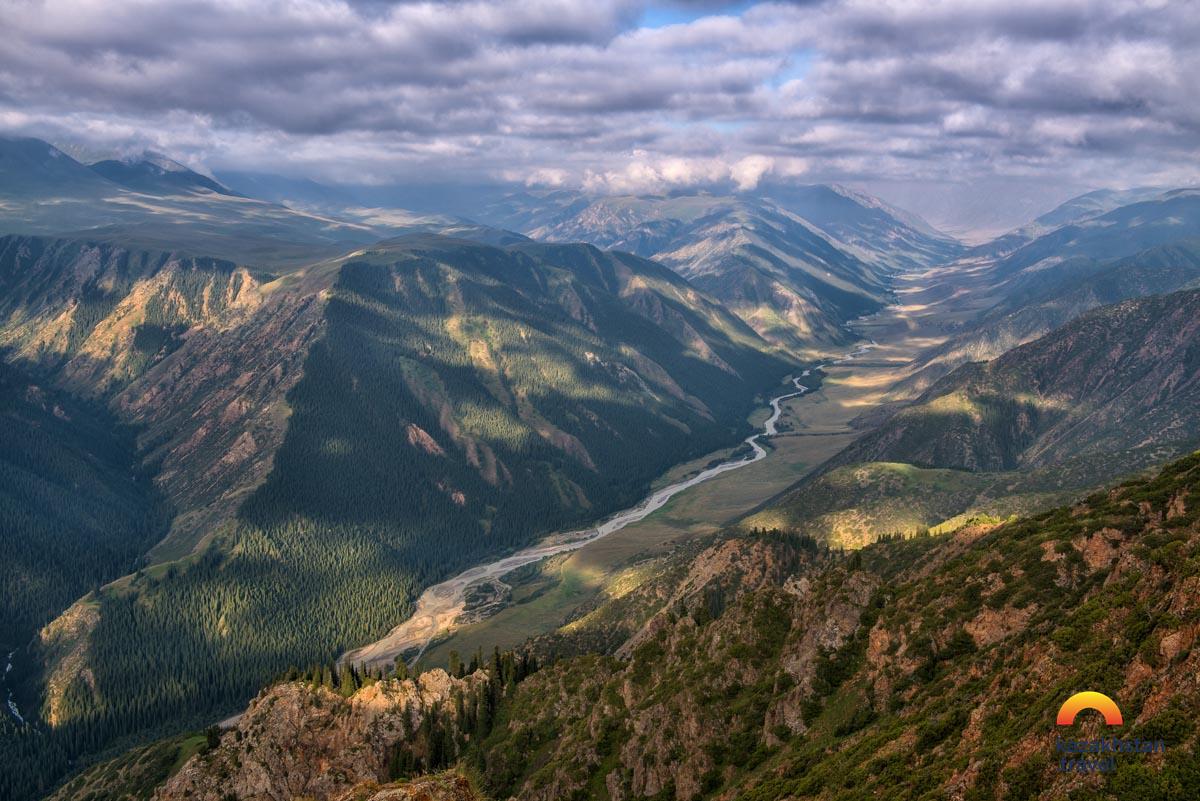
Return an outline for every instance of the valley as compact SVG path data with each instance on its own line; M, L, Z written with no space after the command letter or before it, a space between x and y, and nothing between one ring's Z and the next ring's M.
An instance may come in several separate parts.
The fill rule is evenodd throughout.
M1200 95L1197 3L1156 0L956 3L934 0L273 0L0 2L0 801L1186 801L1200 798Z
M384 734L351 716L352 735L323 744L357 776L404 778L425 769L471 770L492 791L607 798L596 782L614 782L616 797L727 797L752 779L727 751L641 737L650 769L609 749L584 789L575 774L595 770L587 743L560 732L573 773L548 780L493 725L538 740L519 682L542 688L538 667L597 692L594 669L656 682L660 689L627 690L601 727L642 726L643 706L683 695L652 658L711 628L746 681L693 686L759 762L815 730L839 743L884 713L880 701L844 720L833 674L854 665L883 584L920 579L879 562L953 551L960 539L1079 502L1122 480L1141 480L1193 448L1200 419L1198 192L1149 190L1074 200L996 242L969 249L882 202L842 187L814 186L744 195L611 196L518 192L479 215L517 230L397 209L327 210L337 225L234 192L167 159L78 164L43 142L0 147L25 192L10 208L42 215L49 186L94 199L115 225L63 235L45 215L0 238L0 413L6 421L0 532L16 558L2 577L9 655L0 755L20 767L0 778L19 797L136 781L142 801L169 776L216 788L247 754L224 748L229 736L275 748L239 709L276 680L351 699L384 680L388 690L366 702L420 714ZM805 629L779 667L746 658L762 628L782 637L781 608ZM180 226L174 235L128 210L150 206ZM934 655L968 649L961 633L931 638ZM988 615L969 635L986 647ZM1167 510L1186 523L1189 500Z
M738 473L708 465L731 456L730 451L719 451L673 468L659 481L653 500L666 495L662 504L647 504L631 519L599 536L582 536L573 542L549 546L542 556L533 551L519 561L493 563L480 574L468 571L429 604L436 613L417 623L405 623L380 643L346 654L345 662L386 662L417 647L421 666L444 666L452 650L463 655L494 647L513 648L532 637L555 631L578 611L618 594L627 594L649 577L644 562L667 553L686 542L710 536L746 516L843 449L861 433L851 424L883 405L892 388L911 374L914 356L944 340L947 331L977 310L969 299L973 272L968 265L959 274L949 270L907 272L897 276L894 289L898 302L881 311L850 323L850 331L865 344L848 356L821 363L819 388L778 401L779 414L760 410L750 419L768 433L766 456L728 462ZM463 613L462 595L469 586L487 580L494 584L486 614ZM538 559L515 578L503 574Z
M807 369L791 382L796 390L771 399L769 415L762 425L763 430L748 437L744 442L753 449L750 456L723 461L696 474L658 490L633 508L620 512L593 528L554 535L531 547L489 563L471 568L451 579L426 589L417 601L412 615L382 640L349 652L342 657L342 662L375 668L392 666L400 657L411 663L418 663L432 640L452 634L461 625L487 616L492 610L476 607L467 615L467 595L484 594L496 599L512 588L503 581L509 573L586 547L646 519L667 505L674 497L728 473L748 467L768 457L769 453L759 440L777 436L777 422L783 413L780 403L808 394L811 390L801 382L811 372L846 363L871 351L872 345L865 345L845 356ZM521 636L527 638L542 632L526 631Z

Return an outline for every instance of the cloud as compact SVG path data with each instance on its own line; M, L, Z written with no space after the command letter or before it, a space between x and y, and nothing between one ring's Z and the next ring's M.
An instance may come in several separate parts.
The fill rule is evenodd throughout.
M0 127L91 148L151 147L193 164L224 168L294 171L339 181L513 179L533 185L584 186L599 191L656 191L713 183L749 190L765 178L859 182L967 182L998 176L1022 176L1045 184L1138 183L1168 174L1181 183L1200 180L1200 97L1192 87L1200 68L1200 17L1192 3L1145 0L978 0L968 3L867 0L742 4L676 1L649 6L639 0L463 0L392 2L381 0L181 0L25 0L0 4ZM639 28L651 16L665 23Z
M774 160L769 157L757 155L743 157L731 167L730 174L740 191L745 191L754 189L763 175L770 171L774 165Z

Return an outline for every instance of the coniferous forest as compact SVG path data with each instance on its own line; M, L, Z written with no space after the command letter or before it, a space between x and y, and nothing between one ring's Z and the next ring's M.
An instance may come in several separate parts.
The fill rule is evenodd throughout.
M289 665L330 662L347 649L381 636L407 616L420 589L489 555L523 546L542 534L579 525L637 500L653 478L675 463L730 443L741 431L752 403L745 386L769 387L787 368L787 362L736 341L754 335L709 308L697 313L673 296L680 279L652 263L575 246L533 246L504 250L421 238L398 249L385 249L341 266L325 306L323 332L304 360L303 378L286 396L291 417L271 472L200 553L176 562L140 569L92 597L95 619L82 644L88 670L52 673L40 707L52 730L29 729L3 746L59 756L23 761L36 785L49 786L69 761L142 735L205 725L240 708L263 684ZM706 338L721 348L704 359L665 331L656 316ZM669 373L670 391L692 395L684 404L628 367L650 362ZM617 294L631 274L660 287L632 301ZM43 652L50 666L73 642ZM126 570L133 568L137 550L126 556Z

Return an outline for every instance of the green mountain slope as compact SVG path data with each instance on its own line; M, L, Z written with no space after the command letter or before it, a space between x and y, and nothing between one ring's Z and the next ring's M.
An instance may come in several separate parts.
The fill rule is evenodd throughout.
M1128 470L1147 465L1188 448L1197 438L1196 416L1200 411L1200 291L1193 290L1123 302L1091 312L1042 338L1012 350L991 362L969 364L957 369L876 430L856 441L835 459L834 464L873 461L902 461L925 466L978 470L1002 470L1058 464L1077 457L1111 458L1116 452L1126 453L1119 468Z
M1196 506L1200 493L1200 459L1194 456L1168 467L1161 475L1090 497L1085 503L1000 526L965 528L951 537L879 543L852 557L795 561L796 546L778 538L746 541L738 561L709 554L693 562L694 583L684 586L614 658L570 659L525 680L477 759L496 798L606 797L747 798L1137 798L1188 797L1200 791L1194 719L1200 700L1195 675L1196 563L1200 545ZM1165 741L1166 755L1118 755L1114 772L1084 776L1059 772L1055 738L1113 736ZM1103 691L1119 701L1127 723L1107 734L1091 715L1065 733L1054 726L1055 711L1075 690ZM729 566L713 575L704 562Z
M844 322L879 308L888 296L889 275L896 270L957 252L952 242L909 227L882 209L850 194L825 187L810 187L776 198L693 196L597 197L562 191L516 195L484 212L483 218L547 241L586 241L601 247L628 251L664 262L721 301L766 338L796 350L845 340Z
M117 582L42 630L36 652L45 664L46 690L41 707L47 745L67 754L89 753L123 735L202 722L239 706L263 681L289 665L331 659L348 647L377 638L403 618L420 588L482 557L598 517L636 500L665 468L734 441L746 431L746 414L793 366L748 327L669 270L650 261L584 246L519 243L503 248L421 234L405 237L275 278L221 262L203 263L89 245L76 252L65 242L22 241L24 271L9 333L23 358L51 379L108 400L114 414L141 427L138 452L178 511L169 536L153 553L160 558L184 557ZM92 286L103 286L106 300L60 351L29 346L52 308L77 308ZM132 360L149 320L164 331L142 360Z
M536 655L564 654L554 665L525 676L527 660L482 659L482 670L430 671L417 680L345 681L341 699L318 682L284 682L266 690L214 750L194 758L159 792L159 799L216 799L233 787L246 798L274 798L299 785L319 800L338 798L358 783L402 778L411 770L456 766L474 776L493 799L860 799L1190 798L1200 791L1196 757L1200 654L1195 648L1200 556L1200 457L1199 453L1169 465L1157 475L1092 495L1081 503L1000 525L974 525L945 536L879 542L851 555L827 552L805 538L773 531L694 544L670 554L655 580L576 619L561 635L532 645ZM1117 753L1108 771L1063 771L1057 741L1104 737L1155 742L1154 753ZM1125 723L1107 731L1096 714L1085 711L1070 728L1054 725L1058 706L1080 689L1106 693L1119 703ZM610 631L614 620L633 622L612 652L566 657L582 630Z
M0 543L6 558L0 577L0 642L5 653L26 644L36 630L82 595L131 570L141 555L164 533L165 513L148 478L137 465L131 436L120 433L106 411L40 385L19 370L0 361L0 527Z
M1200 351L1197 346L1200 317L1200 290L1138 299L1098 309L994 360L963 365L831 459L818 473L805 478L742 521L746 527L795 529L831 545L856 548L888 534L917 534L931 527L953 525L970 516L1025 513L1064 502L1079 493L1178 456L1200 444L1196 429L1200 404ZM1180 272L1155 257L1152 270L1112 272L1105 281L1072 289L1085 297L1124 289L1158 273L1177 281Z

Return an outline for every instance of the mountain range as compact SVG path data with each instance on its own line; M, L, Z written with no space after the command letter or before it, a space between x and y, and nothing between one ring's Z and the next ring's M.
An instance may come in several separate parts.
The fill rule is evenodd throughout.
M888 299L889 276L898 270L928 265L959 253L959 245L912 217L895 211L880 202L838 187L812 186L755 198L706 196L648 197L591 197L565 190L510 196L484 210L483 219L546 241L587 241L601 247L627 250L665 263L717 298L768 339L795 350L847 341L844 326L849 320L878 310Z
M1090 798L1200 790L1195 770L1194 605L1200 343L1200 191L1157 188L1094 191L990 242L970 248L889 204L847 187L766 184L752 192L625 195L510 188L443 203L435 192L417 212L391 203L418 190L342 187L260 173L208 176L157 153L85 164L40 139L0 139L0 535L9 559L0 580L10 713L0 718L0 793L11 798L310 799L1028 797L1035 791ZM453 654L443 670L421 651L383 672L337 661L412 616L426 587L539 543L554 557L502 575L495 606L528 610L499 623L510 651ZM1056 775L1047 712L1064 690L1087 685L1120 695L1133 731L1171 740L1168 757L1125 766L1103 787ZM670 495L639 535L597 543L581 579L563 565L616 512L654 501L649 493L693 481L711 495ZM567 599L550 619L531 611L545 592ZM445 633L426 645L439 655L459 641Z

